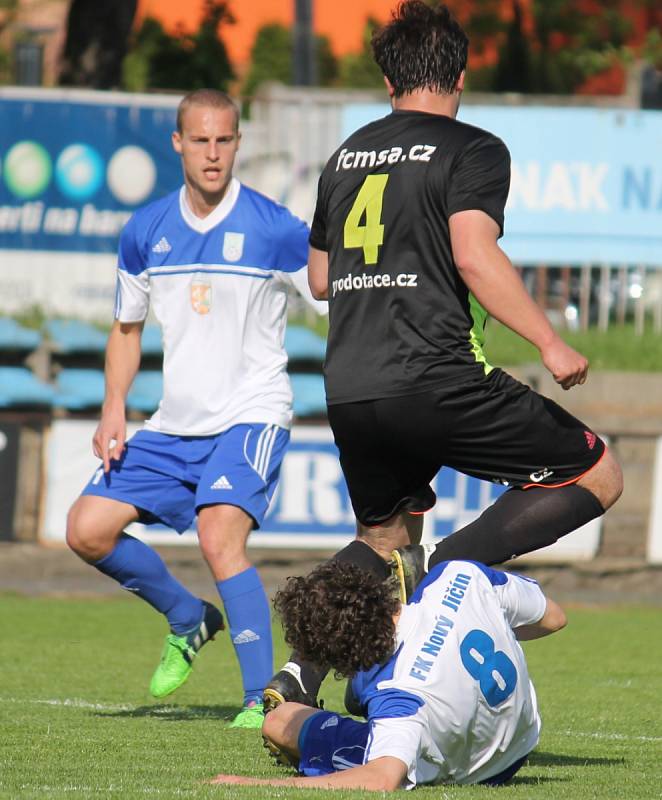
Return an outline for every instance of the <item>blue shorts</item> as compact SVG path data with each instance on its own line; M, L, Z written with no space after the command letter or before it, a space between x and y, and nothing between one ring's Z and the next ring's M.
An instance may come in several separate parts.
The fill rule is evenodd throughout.
M349 769L363 764L369 735L370 723L358 721L332 712L320 711L305 720L299 734L298 747L300 755L299 772L307 776L320 776ZM527 760L528 755L519 759L500 773L479 783L483 785L499 786L509 781Z
M300 753L299 772L307 776L316 776L329 774L362 765L368 740L369 724L332 712L320 711L305 720L299 734L298 747Z
M121 459L111 462L110 471L106 474L99 467L81 494L107 497L133 505L139 510L140 521L146 524L161 522L181 533L191 528L198 511L202 506L224 504L238 506L253 518L255 528L259 528L267 511L277 484L282 459L289 440L289 431L272 424L238 424L215 436L203 437L183 437L146 430L141 430L128 440Z

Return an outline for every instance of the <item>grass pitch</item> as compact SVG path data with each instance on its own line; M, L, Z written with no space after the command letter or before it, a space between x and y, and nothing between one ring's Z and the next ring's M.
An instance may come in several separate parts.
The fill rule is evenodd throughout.
M240 707L240 678L226 633L204 649L188 683L167 703L150 700L146 687L159 656L165 625L151 609L136 599L84 600L0 596L0 616L3 634L0 679L0 798L141 797L242 798L321 798L319 790L207 786L204 781L219 772L278 777L286 773L272 764L261 746L260 732L229 729L229 722ZM509 786L499 789L480 787L433 787L417 789L416 797L446 800L482 798L560 800L662 798L662 641L659 608L570 608L568 629L554 636L525 645L545 724L540 745ZM321 692L329 708L341 708L342 686L329 681ZM367 792L326 792L329 797L360 798ZM277 663L287 653L277 633Z

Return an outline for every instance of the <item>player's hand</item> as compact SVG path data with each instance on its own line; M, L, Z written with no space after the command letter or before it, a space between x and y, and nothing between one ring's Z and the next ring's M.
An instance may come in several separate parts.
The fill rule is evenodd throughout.
M99 424L93 438L93 450L95 455L103 461L103 468L106 473L110 470L110 460L120 460L125 445L126 437L126 423L124 409L119 410L104 410Z
M589 365L588 360L582 355L569 346L559 337L541 351L541 357L544 365L552 375L555 380L565 391L576 385L584 384L587 377Z

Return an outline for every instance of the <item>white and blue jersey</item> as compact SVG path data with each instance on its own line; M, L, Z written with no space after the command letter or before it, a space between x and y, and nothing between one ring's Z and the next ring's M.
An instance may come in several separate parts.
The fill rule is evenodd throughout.
M516 575L496 571L475 562L452 561L438 565L426 576L408 605L404 606L396 628L397 650L388 663L357 675L353 682L353 692L367 710L369 729L364 762L391 755L407 764L406 785L410 788L419 783L477 783L498 775L529 753L537 743L541 725L533 686L530 681L524 655L511 629L541 620L547 603L537 583Z
M283 345L286 322L287 288L293 286L314 305L307 283L308 227L285 208L233 179L222 202L204 220L195 216L187 203L185 187L137 211L125 226L120 238L115 318L121 322L139 322L146 318L150 305L162 328L164 353L164 391L159 408L145 426L152 431L183 436L210 436L242 423L266 423L289 429L291 422L291 391L286 371L287 358Z

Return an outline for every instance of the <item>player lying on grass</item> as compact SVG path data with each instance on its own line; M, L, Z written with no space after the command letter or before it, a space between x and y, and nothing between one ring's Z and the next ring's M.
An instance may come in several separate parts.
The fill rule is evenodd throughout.
M262 734L306 776L269 780L221 774L213 782L329 788L358 788L387 791L423 784L451 783L500 785L512 777L538 742L541 723L524 655L517 639L533 639L555 632L567 624L563 610L545 596L535 581L468 561L450 561L437 565L419 585L407 606L394 595L392 582L384 582L351 564L329 561L307 576L291 578L273 601L283 623L287 643L311 663L331 666L338 676L352 677L351 689L366 718L365 722L289 701L267 714Z

